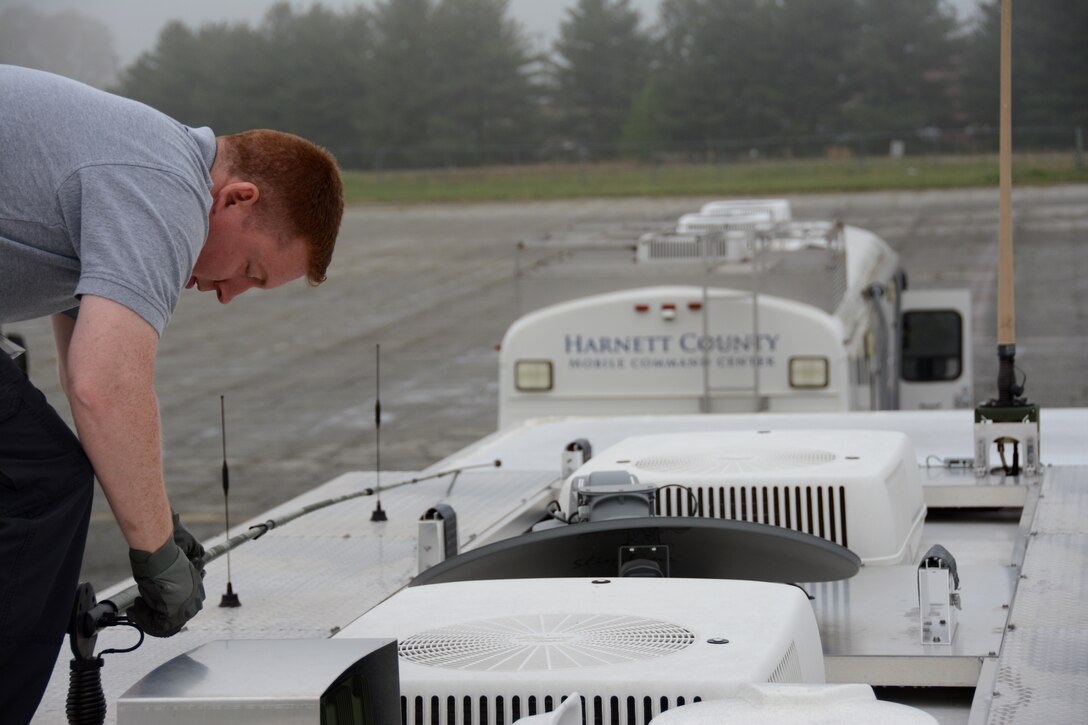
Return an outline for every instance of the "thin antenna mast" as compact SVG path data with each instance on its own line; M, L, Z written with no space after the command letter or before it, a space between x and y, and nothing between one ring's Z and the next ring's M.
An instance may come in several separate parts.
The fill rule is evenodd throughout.
M1023 382L1016 383L1014 285L1011 193L1012 183L1012 35L1011 0L1001 0L1001 11L999 197L999 252L997 330L997 350L999 365L997 379L998 397L978 406L975 412L975 472L979 477L990 474L989 463L992 445L996 444L1004 474L1036 476L1039 466L1039 406L1028 402L1023 396ZM1005 461L1005 448L1010 442L1013 447L1012 464ZM1021 470L1021 458L1025 461Z
M999 249L997 334L999 366L998 379L998 405L1007 406L1017 404L1016 399L1023 391L1015 383L1015 320L1011 191L1012 187L1011 80L1011 55L1012 37L1011 0L1002 0L1001 13L1000 102L999 145Z
M229 491L229 472L226 448L225 417L225 396L220 395L221 407L221 434L223 459L221 473L222 486L224 495L225 523L225 539L230 540ZM222 596L219 606L232 608L241 606L239 598L233 590L232 583L230 554L228 549L227 556L227 586L226 591Z
M380 432L381 416L380 393L380 344L376 344L375 348L376 362L375 426L376 430L375 440L376 454L376 481L375 490L377 498L375 508L371 516L371 521L387 521L387 516L381 505L380 494L381 489L380 482L381 467L380 458Z

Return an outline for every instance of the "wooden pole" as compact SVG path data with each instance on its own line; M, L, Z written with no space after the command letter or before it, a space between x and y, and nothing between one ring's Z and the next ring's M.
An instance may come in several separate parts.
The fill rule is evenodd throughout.
M1011 125L1011 10L1012 0L1002 0L1001 11L999 164L1000 204L999 226L998 312L997 317L998 326L997 337L998 346L1015 345L1015 327L1012 216L1011 203L1012 173L1011 152L1012 148Z

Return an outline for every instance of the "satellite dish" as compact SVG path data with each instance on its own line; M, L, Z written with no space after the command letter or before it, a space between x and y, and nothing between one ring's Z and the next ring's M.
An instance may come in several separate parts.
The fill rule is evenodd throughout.
M850 578L860 569L860 559L849 549L815 536L775 526L742 521L680 517L649 517L616 519L576 524L534 532L508 539L450 558L419 574L410 585L494 579L619 576L621 567L645 576L656 567L662 577L736 579L785 583L827 581Z

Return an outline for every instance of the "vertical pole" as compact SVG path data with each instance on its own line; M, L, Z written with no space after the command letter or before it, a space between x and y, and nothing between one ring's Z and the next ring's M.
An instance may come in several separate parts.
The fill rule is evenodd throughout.
M764 237L758 232L752 232L752 238L756 244L756 250L753 256L753 260L755 269L751 299L752 309L752 322L754 349L753 362L753 394L754 410L761 413L766 409L760 396L760 368L761 348L759 342L759 296L765 265L764 257L769 241L769 237Z
M1013 249L1011 204L1012 174L1011 151L1012 147L1011 128L1011 0L1002 0L1001 15L1000 105L999 161L1000 195L999 248L998 346L1015 345L1014 291L1013 286Z
M375 402L375 449L376 461L375 482L376 506L371 515L371 522L387 521L387 516L381 505L380 495L381 491L380 479L381 473L380 450L380 433L381 415L380 392L380 344L375 344L375 360L376 366L375 387L376 391Z
M705 236L697 238L702 246L703 264L702 307L702 352L703 394L700 404L700 413L711 413L710 368L709 350L706 343L709 336L709 318L710 310L709 303L710 299L708 288L710 281L712 268L707 238Z
M998 378L998 404L1003 405L1013 405L1016 397L1013 391L1015 384L1015 325L1012 217L1011 202L1012 172L1011 153L1012 145L1011 122L1011 73L1012 27L1011 10L1012 0L1002 0L1001 23L999 167L1000 186L999 217L999 246L997 336L999 365Z

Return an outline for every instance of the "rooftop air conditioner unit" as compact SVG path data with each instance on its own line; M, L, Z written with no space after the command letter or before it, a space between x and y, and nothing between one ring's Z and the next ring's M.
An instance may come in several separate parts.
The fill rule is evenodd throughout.
M345 628L337 637L396 636L399 646L403 722L441 722L450 725L508 725L521 718L555 710L572 691L585 696L587 721L610 725L643 725L659 713L683 704L731 696L745 682L822 683L824 679L821 643L814 616L804 592L790 585L746 581L624 578L597 579L571 578L474 581L414 586L401 591Z
M676 232L680 234L691 233L705 233L709 232L763 228L769 229L774 222L772 215L766 211L756 210L746 210L742 213L714 214L707 214L699 213L682 215L677 221Z
M669 262L680 262L689 263L704 260L713 260L720 263L743 263L749 261L752 250L751 231L743 229L724 229L720 228L712 234L705 230L666 234L648 233L640 238L637 246L636 261L640 263Z
M773 223L792 220L791 208L787 199L740 199L738 200L724 200L709 202L700 209L700 213L704 215L716 215L741 214L758 212L768 215Z
M571 499L571 481L598 471L626 471L642 484L657 485L655 514L665 516L698 516L748 521L779 526L818 536L853 550L867 566L916 562L926 510L914 451L906 434L886 431L785 431L701 432L631 437L596 455L566 480L559 500L566 516L577 510Z

